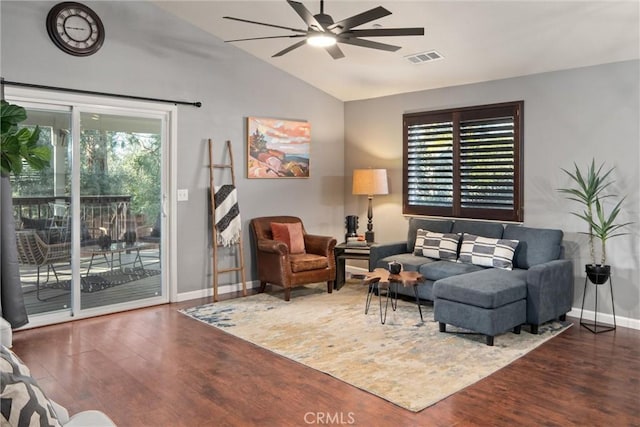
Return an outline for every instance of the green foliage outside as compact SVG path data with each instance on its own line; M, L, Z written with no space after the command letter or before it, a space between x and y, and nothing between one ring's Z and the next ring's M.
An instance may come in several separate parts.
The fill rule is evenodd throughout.
M147 223L153 223L160 212L161 141L159 135L89 130L84 130L81 135L80 187L82 196L97 195L131 195L130 215L144 215ZM23 164L21 177L12 177L13 197L40 196L53 196L54 167L36 171L30 164ZM64 194L71 194L70 168L69 155L65 155L64 165L57 165L65 171L54 171L60 176L64 177ZM49 150L52 146L50 131L40 132L37 145L45 147Z

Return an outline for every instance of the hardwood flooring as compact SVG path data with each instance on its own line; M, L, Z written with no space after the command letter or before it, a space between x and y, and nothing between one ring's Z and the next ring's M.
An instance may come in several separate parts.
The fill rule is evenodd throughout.
M35 377L51 398L66 406L72 414L87 409L103 410L120 426L294 426L319 425L410 426L640 426L640 331L618 327L617 331L595 335L576 324L570 329L493 375L418 413L410 412L322 373L291 361L180 314L176 309L211 302L204 299L143 309L18 332L14 334L14 351L27 363Z

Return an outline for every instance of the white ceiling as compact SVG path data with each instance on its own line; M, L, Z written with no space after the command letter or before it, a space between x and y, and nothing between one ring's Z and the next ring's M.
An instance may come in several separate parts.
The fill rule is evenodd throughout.
M234 45L343 101L363 99L420 90L437 88L640 58L640 3L636 1L544 1L540 0L484 1L397 1L325 0L325 12L338 21L380 5L388 9L393 14L357 28L364 29L379 24L383 28L406 27L425 27L425 37L376 37L375 41L403 46L395 53L339 44L346 57L335 61L322 49L305 45L281 57L270 58L274 54L300 39L278 39L238 42ZM284 0L236 1L210 1L156 1L158 6L224 40L240 38L295 34L285 30L222 19L224 15L306 30L304 22ZM444 59L415 65L406 60L406 56L435 49ZM318 14L320 7L319 0L301 0L311 13Z

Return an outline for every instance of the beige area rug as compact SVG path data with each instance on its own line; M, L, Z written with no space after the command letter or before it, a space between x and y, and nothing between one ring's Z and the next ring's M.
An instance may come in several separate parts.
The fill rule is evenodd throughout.
M423 305L424 324L420 319L416 303L401 299L395 312L389 307L385 325L381 324L378 297L374 296L369 313L364 314L367 287L352 283L331 294L326 293L326 284L321 284L293 289L290 302L285 302L281 291L224 301L181 310L185 314L273 352L328 374L409 410L417 412L499 370L569 327L570 322L551 322L540 327L540 334L535 336L524 330L518 335L510 332L497 336L493 347L487 346L483 336L466 333L440 333L437 322L433 321L432 305L429 301ZM447 330L455 331L454 327L448 326Z

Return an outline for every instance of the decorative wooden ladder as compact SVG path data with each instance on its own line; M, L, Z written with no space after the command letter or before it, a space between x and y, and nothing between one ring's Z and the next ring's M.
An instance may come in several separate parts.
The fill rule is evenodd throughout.
M212 221L211 234L213 253L213 301L218 302L218 276L221 274L240 271L242 283L242 292L243 296L247 296L246 285L245 270L242 233L241 233L238 241L231 246L238 246L236 253L236 258L239 253L239 266L227 268L218 269L218 248L223 245L218 243L216 222L215 215L215 197L214 174L215 169L226 169L230 170L232 184L235 188L235 177L233 157L231 146L231 141L227 140L226 145L227 152L229 156L229 164L216 164L213 160L213 140L208 138L210 181L210 205Z

